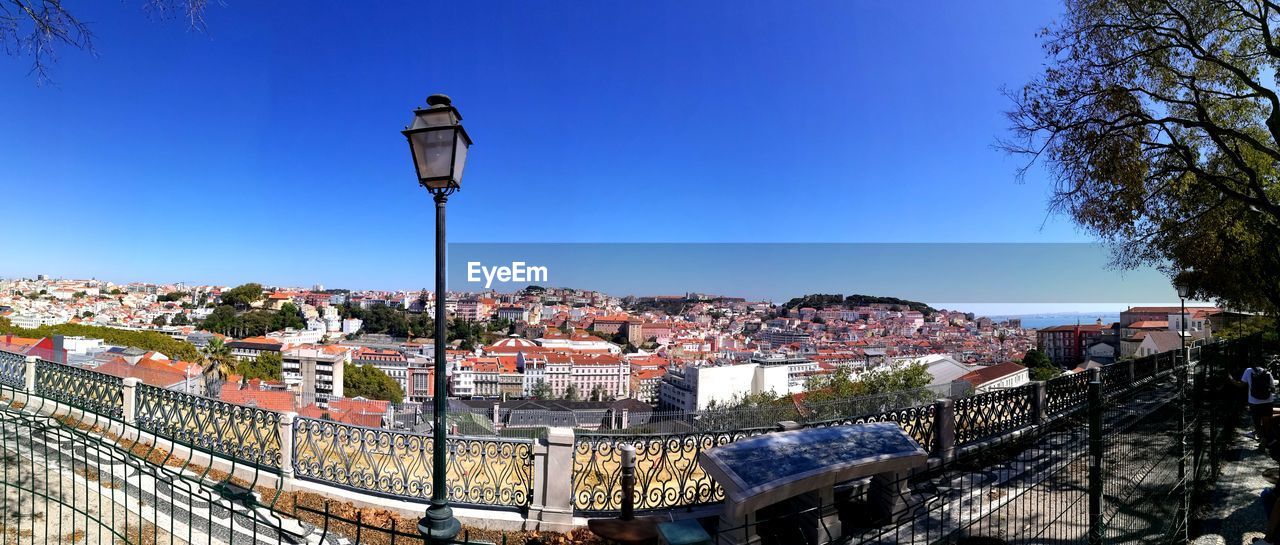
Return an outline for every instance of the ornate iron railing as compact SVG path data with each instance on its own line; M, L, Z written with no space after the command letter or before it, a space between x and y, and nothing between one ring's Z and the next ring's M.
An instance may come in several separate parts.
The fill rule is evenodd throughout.
M745 438L769 432L769 428L752 429L720 432L700 432L683 434L619 435L580 433L575 438L572 483L574 510L580 512L609 512L621 509L621 451L617 448L623 444L631 444L636 448L635 489L635 508L639 510L667 509L722 501L725 495L721 486L702 470L697 461L699 452Z
M1087 385L1089 381L1088 373L1075 373L1054 378L1046 382L1046 412L1053 417L1082 408L1087 400Z
M1017 387L993 391L955 400L955 441L958 446L980 441L1030 425L1034 420L1032 397L1035 392L1033 384Z
M431 435L364 427L300 417L295 423L294 440L294 469L298 477L367 493L396 497L429 498L432 487L431 463L433 448ZM447 443L449 449L447 479L450 501L467 504L521 508L528 505L532 497L533 441L523 439L467 437L450 437Z
M136 424L139 428L184 444L227 456L260 467L279 469L281 461L281 449L279 433L280 414L272 411L234 404L176 391L140 384L136 392Z
M1120 362L1101 368L1100 372L1103 391L1105 395L1110 395L1127 389L1133 387L1133 382L1130 378L1130 374L1133 367L1133 361Z
M118 377L80 368L39 360L36 367L36 395L114 418L121 418L123 410L123 400L122 379Z
M0 351L0 384L16 388L23 388L25 384L25 374L26 370L25 357L20 354L2 351Z
M933 451L935 444L936 419L937 415L936 405L930 404L886 411L874 414L807 424L806 427L819 427L858 424L874 422L895 422L914 438L921 447L928 451Z

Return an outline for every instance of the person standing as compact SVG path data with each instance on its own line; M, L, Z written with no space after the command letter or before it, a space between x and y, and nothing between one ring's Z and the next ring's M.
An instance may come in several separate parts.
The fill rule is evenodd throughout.
M1264 418L1271 416L1274 405L1274 379L1268 370L1260 365L1246 368L1240 380L1247 386L1247 397L1250 415L1254 426L1254 435L1261 442L1263 437L1261 426Z

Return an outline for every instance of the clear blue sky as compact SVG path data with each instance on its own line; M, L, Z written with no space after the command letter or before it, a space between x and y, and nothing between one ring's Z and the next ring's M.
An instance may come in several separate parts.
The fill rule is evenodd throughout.
M1021 185L1013 178L1017 161L992 148L1008 126L1001 86L1017 87L1041 70L1042 54L1035 33L1061 11L1056 2L902 3L837 1L786 3L640 2L228 2L208 8L206 34L190 32L182 21L149 20L138 2L68 2L93 27L100 56L64 49L47 86L37 86L26 58L0 57L0 94L6 111L0 136L0 189L6 202L0 276L50 275L135 280L411 288L430 283L432 210L427 194L416 187L401 129L429 93L451 94L475 140L462 191L450 203L450 240L473 242L1045 242L1089 240L1064 217L1046 217L1047 184L1038 172Z

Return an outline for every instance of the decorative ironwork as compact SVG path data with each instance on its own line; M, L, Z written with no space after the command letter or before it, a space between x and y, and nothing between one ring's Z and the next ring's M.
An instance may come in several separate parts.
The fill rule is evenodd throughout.
M4 351L0 351L0 384L17 388L23 388L25 385L26 364L24 355Z
M36 394L42 397L115 418L121 418L123 410L122 378L85 369L39 360L36 369Z
M1134 381L1130 381L1130 376L1133 365L1133 361L1124 361L1100 368L1102 387L1104 395L1112 395L1133 387Z
M1075 373L1054 378L1046 382L1046 397L1047 413L1052 416L1056 416L1077 410L1085 406L1087 399L1087 385L1089 380L1088 373Z
M294 469L298 477L365 492L394 497L429 498L431 493L431 473L432 439L430 435L363 427L300 417L295 424L294 441ZM520 439L469 437L448 437L447 483L451 502L467 504L512 507L526 507L532 499L532 441Z
M923 448L927 451L933 451L936 425L936 406L931 404L886 411L881 413L807 424L806 427L820 427L859 424L873 422L894 422L898 424Z
M621 479L621 451L617 448L623 444L631 444L636 448L635 491L635 509L640 510L674 508L722 501L725 495L721 486L702 470L697 461L698 454L704 450L736 441L743 438L767 433L771 429L758 428L733 431L651 435L615 435L580 433L576 436L572 477L574 509L583 513L610 512L620 510L622 498Z
M1034 418L1032 397L1036 393L1032 385L993 391L955 400L955 422L956 444L963 445L1003 434L1031 424Z
M280 413L253 407L243 406L176 391L140 384L137 388L136 425L140 428L187 445L225 455L260 467L279 468L281 461L279 429Z

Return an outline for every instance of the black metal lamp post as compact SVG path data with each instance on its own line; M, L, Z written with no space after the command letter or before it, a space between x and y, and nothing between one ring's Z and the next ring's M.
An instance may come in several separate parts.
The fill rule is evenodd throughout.
M1190 296L1191 288L1185 272L1173 280L1180 299L1180 332L1181 352L1179 357L1183 368L1179 370L1179 437L1179 461L1178 476L1183 488L1180 500L1179 521L1181 538L1186 539L1189 535L1189 508L1191 504L1191 486L1187 480L1188 473L1187 426L1187 387L1190 380L1191 368L1186 343L1186 327L1187 317L1185 303L1186 298Z
M1180 322L1183 355L1186 356L1186 323L1187 319L1185 301L1190 296L1191 288L1189 282L1185 277L1181 276L1175 280L1174 285L1180 298L1180 305L1181 309Z
M448 96L438 94L428 97L426 108L415 110L413 124L402 131L410 146L419 183L432 194L436 206L435 293L436 298L434 348L435 352L433 401L434 405L432 477L432 497L424 518L419 521L419 531L432 542L450 542L460 533L461 526L448 505L448 490L446 484L446 419L447 397L446 366L446 285L445 262L446 257L445 208L449 196L458 190L471 140L460 123L461 117Z

